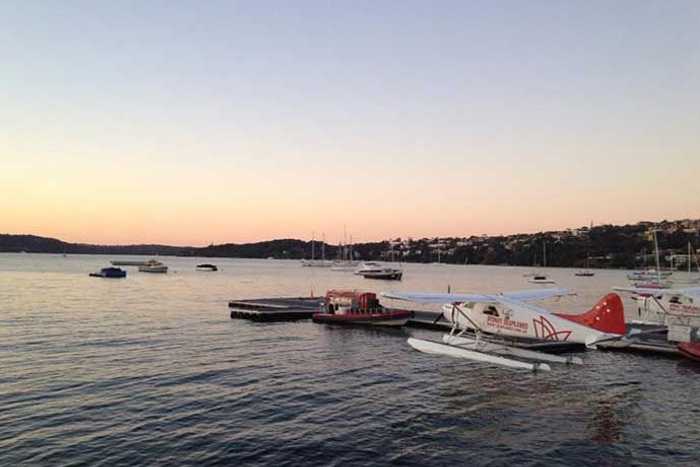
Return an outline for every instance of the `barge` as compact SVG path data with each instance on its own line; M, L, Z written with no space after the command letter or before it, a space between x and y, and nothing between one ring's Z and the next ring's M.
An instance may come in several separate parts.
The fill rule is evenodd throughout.
M324 297L280 297L278 298L268 298L237 300L229 301L230 315L232 319L245 319L253 321L265 322L274 321L290 321L306 319L310 319L312 315L318 312L324 303Z

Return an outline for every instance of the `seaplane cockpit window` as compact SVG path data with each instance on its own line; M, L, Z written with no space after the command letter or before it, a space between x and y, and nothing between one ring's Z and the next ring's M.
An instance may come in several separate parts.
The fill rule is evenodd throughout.
M484 314L496 317L500 316L497 310L494 306L490 305L491 306L486 307L483 312Z

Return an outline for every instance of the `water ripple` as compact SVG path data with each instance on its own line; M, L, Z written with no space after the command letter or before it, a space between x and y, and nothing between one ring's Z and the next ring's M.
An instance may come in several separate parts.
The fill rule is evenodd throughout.
M230 320L226 308L226 299L254 295L294 295L309 290L309 280L316 290L340 286L364 287L362 279L347 275L310 275L295 263L221 260L221 275L195 275L195 259L167 259L177 274L157 278L135 273L119 283L82 277L107 261L105 257L87 256L59 264L60 258L32 256L32 264L14 263L0 271L0 368L0 465L354 465L505 465L565 465L694 464L700 445L699 407L695 403L700 367L691 362L621 353L586 352L582 367L557 367L549 374L520 373L482 364L419 354L406 345L406 332L317 325L310 322L261 324ZM443 290L442 280L478 291L498 282L521 288L522 270L505 268L441 268L407 266L406 281L396 287ZM590 282L571 311L581 311L611 284Z

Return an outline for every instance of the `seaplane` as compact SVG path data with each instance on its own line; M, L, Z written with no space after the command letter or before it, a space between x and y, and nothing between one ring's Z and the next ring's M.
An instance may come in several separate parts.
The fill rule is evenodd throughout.
M438 319L444 319L451 324L450 332L444 335L441 342L410 337L407 344L421 352L446 355L489 363L510 368L537 371L551 371L549 363L582 364L581 358L560 356L509 345L507 340L515 340L535 342L565 342L584 345L588 348L595 348L598 343L624 338L626 330L622 300L616 293L607 294L589 311L576 315L551 312L530 302L572 295L567 289L551 288L487 294L420 293L385 292L381 295L386 298L426 304L442 304L442 312Z
M632 294L640 306L640 315L644 311L644 320L631 322L635 325L651 327L647 332L658 332L666 334L667 341L676 345L678 350L682 355L700 361L700 287L674 288L663 289L636 287L613 287L615 291Z

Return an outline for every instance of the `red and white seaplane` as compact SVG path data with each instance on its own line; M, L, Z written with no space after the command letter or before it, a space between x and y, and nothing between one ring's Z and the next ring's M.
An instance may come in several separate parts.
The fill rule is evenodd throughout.
M606 295L590 311L576 315L554 313L528 302L572 295L568 290L556 288L487 294L449 294L385 292L381 295L387 298L430 304L443 304L442 317L453 325L449 333L444 335L442 342L413 338L408 339L409 345L422 352L440 354L487 362L511 368L535 370L550 370L548 363L582 363L580 358L559 356L508 345L502 342L503 338L513 338L543 342L563 341L582 344L592 349L600 342L624 338L626 330L623 305L619 296L613 293ZM466 337L465 332L475 331L475 338ZM505 357L514 357L532 361L528 362Z
M654 325L663 326L662 330L667 333L666 337L669 342L677 346L678 351L683 355L694 360L700 360L700 287L674 288L663 289L636 287L614 287L613 290L632 294L640 305L640 315L643 310L645 320L634 323L641 325Z

